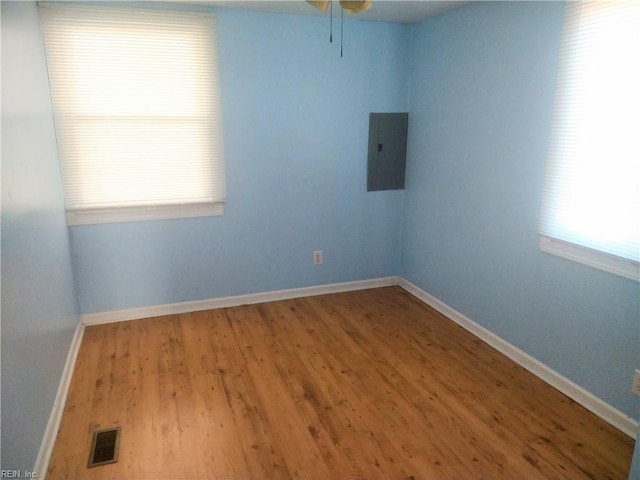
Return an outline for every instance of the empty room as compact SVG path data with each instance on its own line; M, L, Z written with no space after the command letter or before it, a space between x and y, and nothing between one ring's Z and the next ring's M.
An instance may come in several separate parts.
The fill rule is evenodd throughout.
M1 389L1 476L10 478L145 479L640 479L640 160L638 156L640 2L275 1L50 2L0 1L2 62Z

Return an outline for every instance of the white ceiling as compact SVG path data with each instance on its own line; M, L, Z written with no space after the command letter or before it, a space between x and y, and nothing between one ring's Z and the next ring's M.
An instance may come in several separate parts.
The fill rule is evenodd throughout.
M431 0L373 0L371 8L367 11L351 17L358 20L379 21L402 23L413 23L421 21L427 18L464 5L470 1L454 0L441 1ZM323 13L302 0L192 0L188 3L196 3L202 5L242 9L256 11L285 14L318 16L329 15L328 11ZM337 0L333 4L333 16L340 16L340 9Z

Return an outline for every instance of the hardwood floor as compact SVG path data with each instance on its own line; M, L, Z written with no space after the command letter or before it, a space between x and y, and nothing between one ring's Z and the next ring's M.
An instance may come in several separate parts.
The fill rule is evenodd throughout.
M400 288L393 287L86 327L47 478L216 479L272 479L297 478L320 479L627 479L633 448L633 441ZM87 470L92 431L113 426L122 426L119 462Z

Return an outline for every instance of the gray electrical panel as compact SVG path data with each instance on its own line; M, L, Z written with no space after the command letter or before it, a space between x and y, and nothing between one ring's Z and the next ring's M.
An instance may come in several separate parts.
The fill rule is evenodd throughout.
M406 151L408 120L408 113L370 113L369 120L369 137L367 183L367 191L373 191L403 189L404 185L406 157Z

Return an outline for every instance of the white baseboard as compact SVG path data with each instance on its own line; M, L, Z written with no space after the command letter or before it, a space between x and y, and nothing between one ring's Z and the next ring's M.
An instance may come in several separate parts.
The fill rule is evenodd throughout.
M438 311L523 367L627 435L635 439L639 426L638 421L630 417L602 400L520 349L501 338L405 279L396 276L365 280L330 284L202 300L87 314L81 316L81 323L86 326L212 309L290 299L309 296L360 290L398 285ZM69 351L74 363L79 342L75 354ZM57 427L56 423L51 442L55 439ZM63 398L60 407L60 415L64 404ZM68 385L63 389L65 396Z
M33 470L35 478L42 479L46 477L48 466L56 439L68 393L76 361L82 340L85 326L80 320L73 336L62 373L61 379L49 419Z
M400 278L396 276L372 279L330 284L266 292L216 298L121 310L86 314L81 316L81 321L87 326L146 318L158 316L179 314L197 311L282 300L311 296L399 285Z
M555 388L622 432L635 439L639 428L638 421L605 402L533 357L496 335L405 279L401 278L399 284L402 288L473 334L550 385Z

